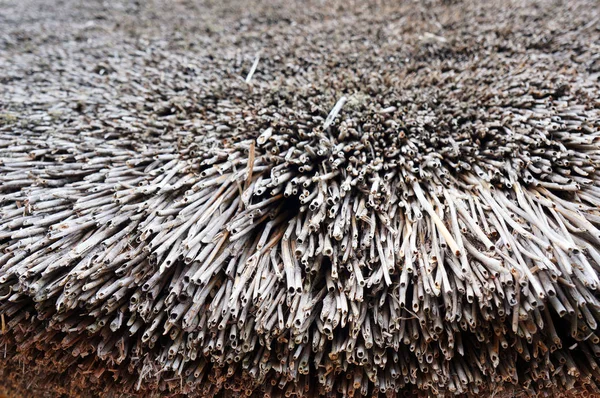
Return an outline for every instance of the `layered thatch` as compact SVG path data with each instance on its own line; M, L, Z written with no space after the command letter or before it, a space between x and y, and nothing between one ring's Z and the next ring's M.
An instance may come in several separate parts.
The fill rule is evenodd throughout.
M525 5L435 2L421 5L353 5L347 11L336 5L257 4L242 10L184 4L160 11L143 4L133 29L126 17L115 13L117 32L132 28L133 38L82 26L83 44L65 39L73 28L56 27L57 41L24 53L15 27L3 41L8 51L6 103L0 135L0 315L0 374L9 391L40 395L160 395L371 396L400 393L443 394L547 393L596 392L600 376L600 338L596 330L600 315L600 97L597 12L591 3ZM97 12L70 8L74 21ZM178 21L179 6L187 16Z

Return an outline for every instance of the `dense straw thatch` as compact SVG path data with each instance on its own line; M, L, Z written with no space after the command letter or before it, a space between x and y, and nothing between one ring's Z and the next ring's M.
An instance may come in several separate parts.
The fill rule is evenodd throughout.
M576 389L582 394L596 394L600 380L600 279L600 51L597 2L502 4L473 2L354 5L281 3L270 5L174 3L160 9L153 3L105 9L63 3L47 11L23 2L9 6L0 44L10 56L0 62L4 74L0 134L0 382L10 393L32 395L198 395L373 396L400 393L438 394L545 393L556 395Z

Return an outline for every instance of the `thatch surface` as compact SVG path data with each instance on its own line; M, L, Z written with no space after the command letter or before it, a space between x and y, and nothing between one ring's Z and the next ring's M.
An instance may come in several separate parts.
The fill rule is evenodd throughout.
M26 396L73 396L261 394L377 394L377 389L422 394L501 394L524 393L594 394L598 380L600 296L597 292L600 185L600 6L597 1L547 2L305 2L206 1L142 2L7 1L0 6L0 312L4 316L0 344L0 392ZM332 247L298 265L309 249L298 247L295 277L249 267L267 258L254 241L264 234L277 250L303 245L302 226L309 224ZM190 201L216 195L213 164L232 178L223 183L223 206L210 207L206 221L218 222L189 248L195 226L164 246L161 238L189 220L193 213L180 211ZM349 211L358 226L336 224L339 197L316 184L341 164L348 173ZM232 272L225 267L184 277L204 248L230 238ZM266 202L271 192L282 197L260 207L276 221L265 233L267 219L245 225L246 207ZM469 246L469 258L489 265L490 285L484 265L473 271L483 283L459 282L468 267L456 253L464 252ZM415 230L423 239L413 257L385 242L398 235L408 242ZM356 230L358 266L342 257L343 237ZM307 191L283 195L283 176L306 183ZM415 164L377 162L377 158L397 150ZM245 325L224 316L236 311L238 300L249 308ZM204 294L222 299L204 303L189 317L191 303ZM335 208L332 220L313 221L324 204ZM416 264L403 294L402 272L414 258ZM390 212L390 198L406 193L404 206ZM401 188L394 185L393 167L405 171ZM222 329L232 333L224 349L217 347ZM333 314L340 295L348 299L345 309ZM469 311L447 304L452 293ZM346 179L333 175L339 191L346 191ZM450 220L454 204L460 207L459 224ZM483 203L479 212L468 199L471 194ZM392 168L376 179L380 163ZM356 276L362 272L367 284L359 289ZM498 221L506 208L514 221ZM565 290L557 305L555 283ZM153 310L170 320L152 318ZM513 256L524 247L525 259ZM367 351L365 362L354 354ZM518 270L525 263L530 275ZM506 229L496 231L494 220Z

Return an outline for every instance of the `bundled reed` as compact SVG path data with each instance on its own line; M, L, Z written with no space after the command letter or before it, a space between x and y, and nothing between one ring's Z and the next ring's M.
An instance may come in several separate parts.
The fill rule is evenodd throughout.
M356 82L343 80L344 87L365 87L361 93L351 90L328 91L294 80L297 93L266 89L258 80L267 54L252 55L247 75L223 88L233 101L210 102L220 83L211 83L195 109L155 108L144 124L120 114L105 115L103 122L129 123L130 131L102 126L33 128L7 124L0 132L0 359L8 388L56 394L234 396L393 396L397 394L441 395L498 393L557 394L577 387L585 394L597 394L600 380L600 294L600 108L598 84L574 74L523 74L515 67L504 79L484 70L491 60L468 60L467 66L481 69L464 88L458 74L442 65L436 72L414 72L403 87L390 71L359 74ZM199 126L181 117L205 111L210 122ZM237 100L249 90L254 103L245 106Z

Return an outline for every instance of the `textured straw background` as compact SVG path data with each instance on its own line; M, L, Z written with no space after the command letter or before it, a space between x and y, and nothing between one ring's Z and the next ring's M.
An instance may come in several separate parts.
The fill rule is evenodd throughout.
M280 106L282 114L304 102L302 111L323 120L342 94L349 97L345 110L358 109L376 97L384 109L391 94L407 109L443 109L429 99L436 97L449 109L464 112L464 123L493 119L512 118L513 114L500 115L499 106L531 108L536 95L561 97L576 92L578 100L598 103L600 63L599 1L593 0L561 1L352 1L257 1L253 0L157 1L0 0L0 130L18 135L32 132L49 137L58 132L77 137L93 137L103 143L148 135L156 141L167 135L173 146L187 134L200 134L225 120L242 127L247 119L255 122L262 107L270 106L270 122L285 124L285 118L272 110ZM8 358L3 357L4 347L0 345L0 387L11 387L16 397L99 396L107 390L117 397L122 384L113 382L113 373L122 375L131 393L145 364L131 361L132 374L110 361L94 361L96 353L80 358L72 355L75 349L21 357L12 339ZM167 385L174 392L185 382L165 370ZM27 312L24 320L9 332L18 338L34 314ZM261 57L250 86L244 82L258 53ZM72 360L67 369L47 365L57 358ZM401 79L402 90L385 92ZM82 340L98 345L98 334ZM60 348L61 338L43 347ZM149 389L156 389L154 377L148 377ZM212 392L210 382L197 387ZM509 87L516 96L500 94ZM83 304L77 316L87 316ZM480 92L489 87L489 97ZM151 396L142 389L141 396Z

